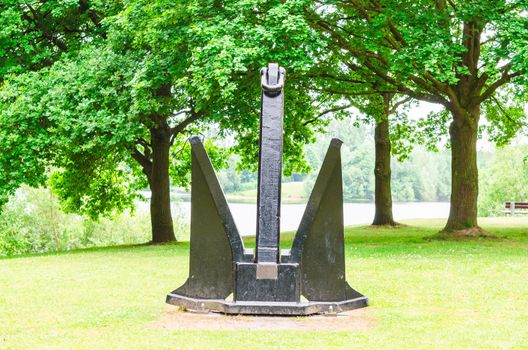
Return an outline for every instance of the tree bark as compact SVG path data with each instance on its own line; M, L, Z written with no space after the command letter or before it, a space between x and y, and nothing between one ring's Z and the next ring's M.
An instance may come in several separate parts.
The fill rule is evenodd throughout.
M446 226L442 231L447 233L474 228L478 228L477 217L478 182L477 151L478 124L480 115L480 107L478 105L469 109L458 108L451 111L453 115L453 119L449 130L451 143L452 165L452 180L449 217Z
M152 195L150 203L150 207L152 230L152 242L157 243L176 241L174 233L170 202L169 156L170 146L170 130L151 129L152 161L152 169L149 179L149 183Z
M376 124L375 131L375 167L374 171L375 177L375 216L372 225L397 225L393 219L392 206L391 181L391 145L389 135L389 123L388 114L385 112L385 118Z

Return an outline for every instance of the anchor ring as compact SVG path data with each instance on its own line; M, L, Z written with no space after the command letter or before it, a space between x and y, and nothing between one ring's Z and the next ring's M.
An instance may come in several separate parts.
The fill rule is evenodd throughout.
M268 68L263 68L261 71L261 82L262 90L266 92L275 92L273 93L279 92L283 89L285 81L284 77L286 72L284 68L280 67L279 70L279 78L277 84L268 84L268 78L266 73L267 73Z

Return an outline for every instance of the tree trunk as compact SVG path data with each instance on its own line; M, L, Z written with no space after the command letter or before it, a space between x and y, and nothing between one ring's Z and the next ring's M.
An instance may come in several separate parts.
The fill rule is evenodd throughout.
M375 216L372 225L397 225L393 219L392 206L391 181L391 145L389 135L389 122L387 113L385 113L385 118L375 125L375 168L374 172L375 176Z
M152 170L149 179L149 183L152 195L150 204L150 208L152 229L152 242L159 243L175 241L170 202L169 156L170 144L170 132L164 130L152 129L151 132L152 158Z
M477 217L478 179L477 156L477 149L478 123L480 115L480 107L476 106L470 110L459 109L452 112L453 116L453 121L450 126L451 153L452 181L451 189L450 210L448 221L443 231L447 233L457 231L478 228Z

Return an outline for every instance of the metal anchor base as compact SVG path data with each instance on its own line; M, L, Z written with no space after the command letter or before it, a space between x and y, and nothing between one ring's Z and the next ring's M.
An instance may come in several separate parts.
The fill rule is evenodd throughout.
M166 302L169 304L180 306L191 312L202 313L207 313L212 312L228 314L261 315L305 316L319 314L333 315L339 313L365 307L369 305L367 297L363 296L348 300L336 302L319 302L315 301L301 302L288 302L234 301L207 299L200 299L192 298L177 294L173 292L167 295Z

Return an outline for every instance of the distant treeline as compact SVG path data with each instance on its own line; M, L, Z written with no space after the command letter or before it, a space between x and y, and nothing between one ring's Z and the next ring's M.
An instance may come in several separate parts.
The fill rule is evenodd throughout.
M313 182L320 167L331 137L337 137L343 141L342 152L342 162L345 201L374 201L374 162L375 152L373 131L372 127L362 125L358 128L349 122L343 121L333 123L329 126L329 133L320 137L317 143L307 148L307 155L310 164L315 171L310 174L308 181ZM392 163L392 195L394 201L448 201L450 193L450 156L447 151L437 152L430 152L421 147L417 146L412 151L409 158L402 163L393 158Z
M345 121L331 123L327 134L319 135L317 142L306 147L306 157L312 170L309 174L294 174L290 177L284 178L282 182L297 181L306 181L306 196L310 192L328 147L329 142L332 137L337 137L344 141L342 148L342 162L344 189L344 199L349 202L369 202L374 200L374 144L372 127L364 126L357 127ZM450 154L446 151L435 153L426 151L423 147L418 147L413 150L409 159L403 162L393 160L392 171L392 193L394 201L448 201L450 188ZM257 176L255 172L245 171L239 173L231 166L220 171L219 176L225 192L230 193L249 190L256 188Z
M283 182L304 181L306 185L306 196L310 192L319 170L331 137L337 137L344 141L342 148L344 195L346 202L370 202L374 200L374 150L373 127L366 125L355 126L349 122L344 120L331 123L327 133L319 135L317 142L306 147L306 156L312 171L308 174L295 174L289 177L283 178ZM525 158L528 154L528 145L519 145L515 144L493 150L479 152L480 191L479 200L479 212L481 216L501 215L505 201L528 201L528 166ZM401 161L392 159L392 193L394 201L449 201L451 177L449 149L442 149L437 152L429 151L419 145L413 148L408 159ZM219 176L226 193L231 193L256 189L257 176L255 172L247 171L238 172L234 170L234 160L231 166L219 172Z

